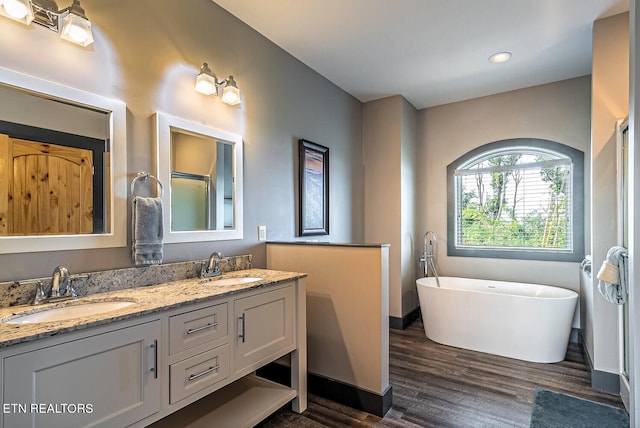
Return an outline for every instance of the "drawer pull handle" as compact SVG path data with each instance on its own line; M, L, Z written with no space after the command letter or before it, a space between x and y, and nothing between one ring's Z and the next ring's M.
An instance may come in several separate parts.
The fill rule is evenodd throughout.
M221 367L218 365L214 367L209 367L208 369L201 372L197 374L193 374L189 376L188 381L192 381L203 376L208 374L214 371L216 371Z
M241 322L241 333L238 337L242 339L242 343L245 343L245 338L246 334L245 329L245 314L243 313L239 318L239 319Z
M150 369L154 374L154 378L157 379L158 377L158 341L156 340L155 339L152 345L150 345L154 350L154 366Z
M212 328L217 326L219 324L216 322L212 323L208 323L207 325L191 329L187 330L187 332L186 332L188 335L204 330Z

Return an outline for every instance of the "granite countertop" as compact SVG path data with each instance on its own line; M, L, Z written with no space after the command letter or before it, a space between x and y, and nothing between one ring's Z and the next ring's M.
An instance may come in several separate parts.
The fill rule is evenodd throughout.
M26 324L11 324L0 322L0 348L51 336L133 318L182 306L220 298L244 291L257 289L304 277L307 274L260 269L248 269L226 273L219 276L205 279L193 278L140 287L89 295L73 300L36 306L25 305L0 308L0 320L4 319L18 313L23 314L37 312L47 309L92 302L115 301L133 301L135 305L104 313L61 321ZM217 286L214 281L227 278L241 278L244 277L258 277L262 279L258 281L238 284Z

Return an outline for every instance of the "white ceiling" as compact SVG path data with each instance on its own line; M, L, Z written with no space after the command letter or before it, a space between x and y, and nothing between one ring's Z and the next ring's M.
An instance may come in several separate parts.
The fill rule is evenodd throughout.
M590 74L591 70L591 31L594 20L629 10L629 0L212 0L218 4L326 78L363 102L400 93L418 109ZM513 55L509 62L494 65L487 60L490 54L509 50Z

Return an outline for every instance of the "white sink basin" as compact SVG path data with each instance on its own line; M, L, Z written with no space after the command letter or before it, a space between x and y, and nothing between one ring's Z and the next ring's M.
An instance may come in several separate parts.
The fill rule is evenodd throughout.
M207 279L200 281L201 284L216 286L226 286L244 284L259 281L264 278L258 277L240 277L238 278L229 278L217 279L213 278Z
M78 304L59 308L46 309L41 311L26 314L22 315L18 314L6 318L1 322L12 324L24 324L48 322L62 321L77 318L95 315L109 312L128 307L136 304L135 302L127 301L110 301L106 302L94 302Z

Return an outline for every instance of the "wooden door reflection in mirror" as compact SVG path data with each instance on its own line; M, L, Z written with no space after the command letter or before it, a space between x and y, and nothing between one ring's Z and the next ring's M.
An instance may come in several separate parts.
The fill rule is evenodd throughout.
M0 67L0 254L93 248L121 247L126 245L126 208L128 179L126 173L126 105L121 101L89 93Z
M83 234L93 233L93 159L92 152L88 150L12 138L4 134L0 134L0 164L4 166L1 171L3 175L0 187L0 235Z

